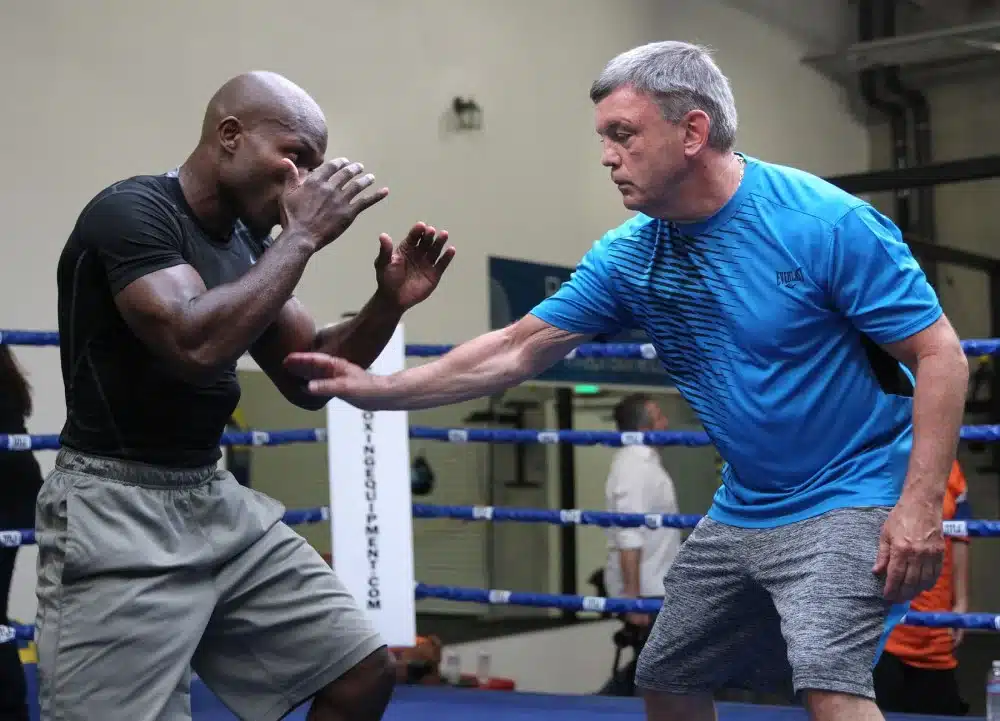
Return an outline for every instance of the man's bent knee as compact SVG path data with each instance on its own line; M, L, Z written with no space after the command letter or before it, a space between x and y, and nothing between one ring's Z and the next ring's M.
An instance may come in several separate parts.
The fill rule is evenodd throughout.
M708 694L697 694L687 695L667 693L659 691L643 690L642 694L644 699L647 721L716 721L714 702L712 696Z
M873 699L861 696L840 692L811 689L804 689L803 692L804 704L812 721L883 721L884 717Z
M316 695L306 721L380 721L391 698L395 683L395 667L387 648L383 646L367 657L339 678L329 684Z

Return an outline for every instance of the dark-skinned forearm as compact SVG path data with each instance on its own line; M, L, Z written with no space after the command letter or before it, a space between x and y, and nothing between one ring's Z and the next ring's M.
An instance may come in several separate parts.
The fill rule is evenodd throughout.
M306 236L292 231L282 234L251 268L239 280L215 287L191 300L186 309L182 343L200 368L217 369L226 367L242 356L275 320L293 293L315 248L314 242Z
M285 346L281 354L282 358L293 352L315 351L346 359L364 368L370 367L387 345L400 321L403 313L402 309L389 299L377 292L357 315L343 321L323 327L315 333L309 347ZM309 393L307 381L288 372L276 364L271 371L273 379L289 401L305 410L318 410L326 405L327 399Z
M324 327L317 332L312 350L343 358L363 368L368 368L380 355L393 335L403 315L403 309L384 293L376 292L357 315L342 322Z
M968 384L968 364L960 347L956 349L942 349L919 359L917 363L913 408L913 440L903 497L918 504L940 508L954 459L963 417Z

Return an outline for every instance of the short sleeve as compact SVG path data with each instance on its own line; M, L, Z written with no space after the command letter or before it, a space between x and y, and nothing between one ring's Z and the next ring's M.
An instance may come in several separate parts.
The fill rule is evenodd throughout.
M612 513L645 513L642 484L638 482L634 475L625 473L621 468L614 467L608 480L607 498L608 502L608 511ZM609 530L609 534L614 543L615 547L621 550L643 548L643 528L616 527Z
M897 228L890 220L869 205L861 205L845 215L834 227L829 268L828 286L837 307L863 333L879 344L899 342L926 328L941 316L942 310L936 294Z
M627 313L615 296L609 271L609 260L606 253L610 240L606 237L594 245L577 266L568 281L562 284L556 292L538 304L530 313L546 323L567 332L591 335L613 335L629 327L630 323Z
M112 293L116 294L138 278L150 273L187 262L183 256L180 229L176 221L160 203L143 193L129 189L107 194L93 203L81 219L79 231L85 246L97 253L106 271Z

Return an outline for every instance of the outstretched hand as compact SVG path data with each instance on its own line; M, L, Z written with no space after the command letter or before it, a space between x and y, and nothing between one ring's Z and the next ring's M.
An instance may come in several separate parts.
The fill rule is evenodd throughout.
M375 261L376 272L379 290L405 311L429 297L437 286L456 253L454 246L446 246L448 231L439 231L423 222L414 224L405 239L395 247L390 236L386 234L379 235L380 251Z
M367 410L373 409L366 404L375 400L375 394L379 389L379 377L368 373L358 366L342 358L314 352L301 352L288 355L284 361L285 368L294 375L308 381L308 391L313 395L339 398L356 407Z

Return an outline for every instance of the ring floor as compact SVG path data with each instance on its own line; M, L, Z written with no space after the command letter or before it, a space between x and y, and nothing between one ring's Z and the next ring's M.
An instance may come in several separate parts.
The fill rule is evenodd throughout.
M472 718L496 721L589 721L642 721L644 717L641 701L637 699L584 696L572 696L428 687L399 686L383 721L467 721ZM807 721L808 717L802 708L724 703L718 705L718 721ZM239 721L204 684L196 680L192 685L191 701L193 721ZM887 721L954 721L959 717L943 717L891 714L886 717ZM30 698L36 698L34 666L28 663L25 667ZM285 718L289 721L305 721L308 706L303 705ZM32 705L32 721L38 721L37 703ZM983 717L960 717L972 721Z

